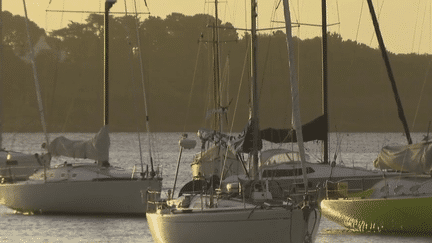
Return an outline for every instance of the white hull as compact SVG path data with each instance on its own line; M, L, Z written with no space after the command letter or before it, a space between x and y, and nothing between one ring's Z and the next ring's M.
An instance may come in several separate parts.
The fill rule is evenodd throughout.
M158 243L204 242L208 243L215 242L245 242L249 243L258 242L270 242L274 243L281 242L304 242L306 235L306 228L310 233L310 238L315 239L318 229L321 216L320 210L316 209L310 213L308 227L305 226L306 223L303 216L303 212L299 209L289 210L280 207L267 209L261 209L256 207L254 208L203 209L205 210L197 209L185 211L177 210L179 213L173 213L163 214L160 210L155 213L147 213L147 219L154 241Z
M0 203L12 209L22 212L47 213L80 214L145 214L146 206L146 195L141 196L141 192L150 189L154 191L161 191L161 179L156 179L132 180L116 180L94 181L74 181L52 182L26 182L0 185Z

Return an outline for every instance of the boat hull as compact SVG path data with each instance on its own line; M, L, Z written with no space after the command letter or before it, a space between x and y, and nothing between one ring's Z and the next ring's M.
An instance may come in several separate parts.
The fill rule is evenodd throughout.
M305 227L306 222L301 209L288 210L283 208L273 209L244 208L216 209L202 210L197 209L176 213L172 213L164 214L159 212L153 213L147 213L147 220L152 235L155 242L161 243L202 242L246 242L250 243L257 242L304 242L305 238L308 237L315 239L318 230L321 214L319 210L315 209L310 213L308 226ZM310 234L306 236L306 228L308 228Z
M418 196L407 198L392 198L370 199L351 199L323 200L321 203L322 214L327 218L349 229L364 232L403 232L413 234L428 234L432 233L432 197L430 195L425 197Z
M11 209L21 212L27 212L49 214L113 214L136 215L145 215L146 207L146 195L141 195L142 190L144 194L149 189L156 191L161 191L161 179L156 179L133 180L116 180L94 181L75 181L31 183L27 182L7 184L0 184L0 203Z

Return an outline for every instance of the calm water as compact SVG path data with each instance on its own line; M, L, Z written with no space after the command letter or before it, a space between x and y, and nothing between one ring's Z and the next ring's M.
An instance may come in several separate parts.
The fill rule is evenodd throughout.
M109 216L66 216L24 215L18 214L0 205L0 242L153 242L145 218L128 218ZM337 151L337 163L372 168L372 162L383 145L392 144L405 144L405 139L401 133L395 134L359 133L355 134L332 134L331 139L332 143L331 147L332 155ZM394 243L409 242L432 242L432 238L422 236L418 237L393 235L363 234L346 230L334 223L323 218L321 224L317 242L390 242ZM155 162L163 172L165 191L172 186L179 150L178 145L179 133L159 133L152 135L154 147L153 154ZM140 165L140 155L138 147L138 139L136 134L128 133L113 133L111 137L110 161L113 165L132 170L135 164ZM14 150L31 153L41 152L40 148L43 138L41 134L4 134L3 139L3 147ZM199 146L193 150L183 152L178 183L179 188L191 178L190 165L194 153L199 152ZM141 138L144 149L142 156L145 164L148 164L148 141L146 136L142 134ZM314 158L318 158L320 144L307 144L308 151ZM92 134L66 134L67 137L76 138L82 136L90 138ZM423 138L422 134L413 134L413 140L418 142ZM54 160L52 164L63 163L65 160ZM270 147L269 143L264 146ZM191 139L194 134L190 134Z

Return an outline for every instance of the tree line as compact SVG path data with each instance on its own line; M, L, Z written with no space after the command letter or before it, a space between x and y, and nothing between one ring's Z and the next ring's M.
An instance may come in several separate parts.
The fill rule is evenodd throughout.
M145 131L145 110L143 93L145 92L151 129L158 132L195 131L199 128L209 126L208 111L214 108L214 89L221 89L221 106L228 106L228 114L224 119L224 128L229 129L233 121L233 131L239 131L246 125L249 109L250 35L236 30L232 24L218 20L220 51L221 82L215 87L213 77L215 18L204 14L189 16L173 12L165 18L151 16L142 21L133 16L111 17L110 24L110 125L112 131ZM67 27L47 33L31 21L30 28L32 45L39 48L36 62L49 132L96 132L103 123L103 16L92 14L82 23L70 22ZM335 131L365 132L403 132L398 118L396 106L380 51L350 40L343 40L339 34L331 33L328 37L328 65L330 130ZM1 101L3 109L3 130L13 132L41 131L31 66L26 59L29 49L24 18L3 11L3 56ZM281 30L258 35L258 78L261 127L290 127L291 109L287 47L284 34ZM425 131L431 117L432 98L429 94L432 89L429 55L405 54L390 54L390 59L407 119L413 131ZM304 123L322 114L322 86L321 37L302 40L294 37L299 74L301 110Z

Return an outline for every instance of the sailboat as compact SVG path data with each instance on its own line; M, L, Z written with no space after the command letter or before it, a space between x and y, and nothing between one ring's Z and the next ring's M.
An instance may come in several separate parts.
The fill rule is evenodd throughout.
M0 182L5 183L3 182L20 181L27 180L36 170L41 169L45 167L49 167L51 158L48 154L27 154L20 152L9 150L3 148L2 139L3 129L3 113L2 109L1 98L0 99ZM2 25L0 28L0 51L3 52L3 46ZM0 0L0 15L2 15L2 1ZM3 53L0 53L0 61L3 62ZM0 68L0 79L3 77L2 68ZM0 85L3 83L1 79L0 81ZM0 88L1 91L1 85Z
M233 142L238 138L222 133L220 118L227 113L227 108L215 101L215 107L211 112L217 113L214 129L199 129L198 134L202 144L202 151L196 154L191 164L192 174L192 179L180 189L179 195L188 192L198 191L203 187L217 186L221 181L231 177L246 180L249 176L241 153L248 153L246 138ZM344 165L329 161L328 148L328 126L329 122L327 110L323 115L303 125L302 130L304 134L304 142L315 141L323 141L324 151L323 161L313 162L307 154L304 163L306 167L306 172L308 176L308 187L313 190L328 181L343 181L347 183L349 192L356 192L368 189L384 178L398 176L399 173L389 170L369 170L365 168ZM299 181L303 179L302 168L299 151L278 148L276 149L269 149L261 152L258 169L264 179L270 179L274 182L269 185L271 191L276 192L283 196L284 191L293 191L298 190L297 185L303 185ZM296 143L297 139L295 129L285 129L265 128L258 131L260 138L273 144ZM215 50L214 79L218 83L219 69L218 52L218 26L215 26L214 41ZM323 89L326 89L327 71L323 67ZM323 92L323 110L327 109L327 92ZM323 35L327 35L326 23L322 23ZM248 126L241 135L243 138L248 136ZM323 66L326 66L326 53L323 53ZM215 6L215 14L216 20L218 15L217 6ZM322 41L327 41L325 36ZM206 146L210 148L205 150Z
M0 184L0 203L19 212L51 214L108 214L131 215L145 215L146 203L143 199L147 195L140 195L148 190L161 192L162 180L159 172L154 170L153 165L145 172L140 173L130 172L118 167L111 166L109 162L109 145L110 147L108 116L108 90L105 88L105 113L104 125L99 132L93 139L86 141L80 141L70 140L64 137L59 137L46 145L50 154L54 156L61 155L76 158L94 159L95 163L65 163L54 167L46 168L35 173L28 180L21 182ZM108 87L108 28L109 10L117 0L106 0L105 5L105 87Z
M413 145L397 90L384 44L371 0L367 0L382 54L385 62L398 108L398 112L404 128L408 144L403 146L389 146L383 147L378 157L374 162L374 166L378 168L389 169L413 173L409 175L401 174L397 177L385 178L370 189L350 197L345 193L341 193L339 188L333 187L327 189L327 198L321 202L322 211L324 216L349 229L365 232L390 232L414 234L430 234L432 227L432 181L430 174L432 167L432 143L427 141Z
M257 1L251 0L252 14L252 53L251 57L252 67L252 105L250 119L252 134L252 146L250 157L253 167L250 173L252 180L224 183L220 182L226 186L215 190L210 185L210 190L205 189L199 193L185 194L176 199L169 198L165 201L148 201L155 204L156 208L146 214L149 227L155 242L313 242L316 236L321 217L318 204L306 190L303 200L284 199L278 200L273 199L271 193L268 189L268 180L261 180L258 168L259 138L257 134L259 127L257 90L256 83L257 72L256 53L256 13ZM288 2L284 0L288 46L292 50L291 26ZM291 52L290 57L291 83L297 82L295 72L293 56ZM296 112L295 126L300 141L302 137L301 133L299 112ZM191 144L184 136L179 145ZM303 161L305 153L300 153ZM306 172L304 173L306 183L307 184Z
M430 176L430 172L432 168L432 143L427 141L415 144L398 146L387 146L383 147L378 157L374 162L374 166L378 168L387 168L412 173L408 175L400 173L399 177L386 178L377 183L371 188L363 192L352 195L341 192L336 188L330 188L327 193L327 198L321 202L322 211L325 216L331 220L349 229L365 232L399 232L411 234L430 234L432 231L432 216L430 212L432 209L432 180Z

